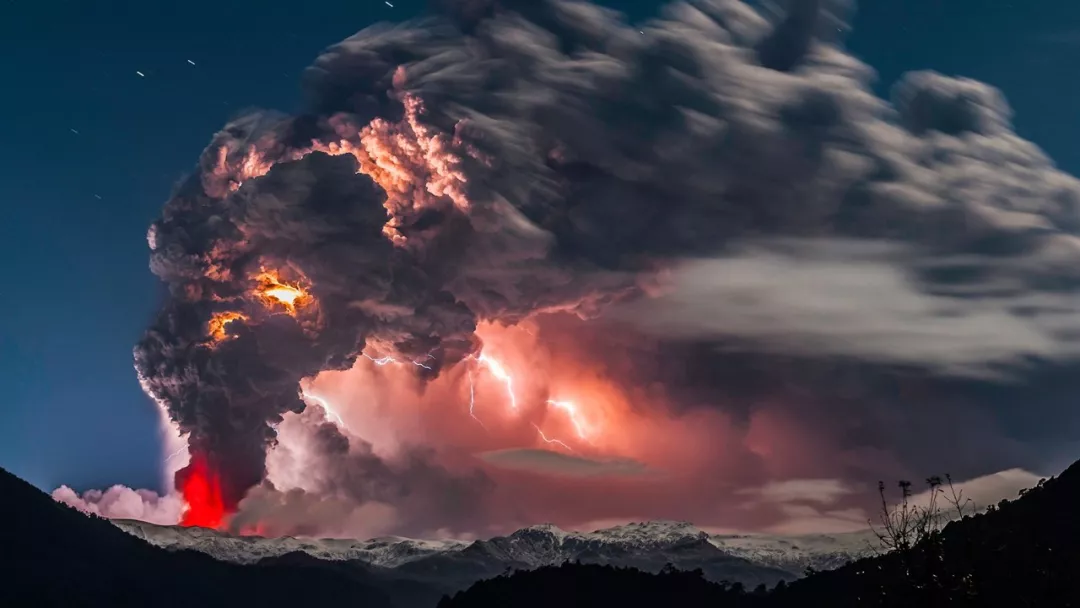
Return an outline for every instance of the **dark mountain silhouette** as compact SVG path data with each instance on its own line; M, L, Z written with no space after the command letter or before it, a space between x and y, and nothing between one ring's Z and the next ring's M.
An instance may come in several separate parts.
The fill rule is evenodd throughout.
M912 549L859 560L833 571L816 573L789 585L783 583L768 593L763 587L749 593L740 585L724 585L706 581L701 572L683 573L668 571L655 575L635 570L575 563L510 574L477 583L465 591L443 599L438 608L541 607L572 608L576 606L618 605L622 602L637 606L677 605L682 608L744 606L803 608L807 606L849 607L974 606L1080 606L1080 519L1076 518L1080 498L1080 462L1056 477L1022 493L1021 498L996 504L984 513L953 522Z
M686 572L669 567L656 574L608 565L569 563L494 577L438 602L440 608L528 607L620 605L675 605L686 608L846 606L1027 606L1080 607L1080 520L1075 516L1080 499L1080 466L1078 462L1058 476L1022 493L1020 498L994 505L985 513L953 522L912 549L869 558L766 591L763 585L751 592L741 585L710 582L701 570ZM4 564L0 595L0 606L233 606L244 604L261 606L351 606L403 608L435 605L439 591L414 580L395 579L379 569L349 562L331 563L304 553L290 553L248 565L224 563L196 551L164 551L124 532L106 520L83 514L56 501L0 468L0 555Z
M941 532L906 552L892 552L799 580L776 594L777 606L804 602L808 605L851 606L1001 606L1080 606L1080 520L1077 515L1080 504L1080 461L1057 476L1021 493L1018 499L998 503L986 512L949 523Z
M220 562L204 554L188 551L168 552L152 546L120 530L104 519L87 515L55 501L26 482L0 468L0 562L4 563L0 580L0 606L68 607L89 606L223 606L313 606L320 605L378 607L396 607L389 594L373 581L364 581L362 573L345 574L324 568L309 567L294 556L284 556L260 565L244 566Z
M483 581L451 598L443 598L437 608L483 607L546 608L566 608L608 606L661 606L726 608L764 605L765 593L747 594L741 584L730 586L707 581L701 569L690 572L666 569L654 575L632 568L622 568L592 564L567 563L561 566L548 566Z

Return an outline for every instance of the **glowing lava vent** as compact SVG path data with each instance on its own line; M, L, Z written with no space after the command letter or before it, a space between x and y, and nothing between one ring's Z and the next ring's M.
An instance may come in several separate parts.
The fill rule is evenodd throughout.
M194 456L192 461L181 484L181 492L184 498L186 507L181 517L181 526L196 526L216 529L221 526L226 514L221 492L219 476L211 469L204 457Z

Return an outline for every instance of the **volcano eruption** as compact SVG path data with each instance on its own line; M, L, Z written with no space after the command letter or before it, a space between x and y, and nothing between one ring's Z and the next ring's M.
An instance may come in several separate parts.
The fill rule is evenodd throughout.
M186 508L179 523L184 526L197 526L211 528L218 528L222 524L226 511L221 495L220 482L217 473L209 468L202 456L196 455L189 466L184 471L183 479L179 482L180 488L186 504Z
M944 458L958 477L1029 463L1023 442L1006 441L1002 413L979 398L986 385L1019 392L1040 374L1062 374L1080 353L1080 324L1070 303L1078 282L1080 183L1012 131L1009 106L995 89L978 82L924 71L901 78L888 103L872 93L873 72L842 46L851 7L841 0L788 0L767 11L740 0L674 2L647 24L631 25L615 12L581 0L443 2L423 21L370 27L325 50L303 76L306 105L294 115L252 110L218 131L148 231L151 270L168 286L168 297L133 352L139 380L186 443L190 459L171 480L186 500L182 524L279 534L471 533L553 520L565 524L657 517L770 528L789 521L864 525L856 480L921 471ZM977 430L942 444L941 423ZM809 499L787 499L791 479L814 491ZM1031 402L1034 408L1058 407L1053 396Z

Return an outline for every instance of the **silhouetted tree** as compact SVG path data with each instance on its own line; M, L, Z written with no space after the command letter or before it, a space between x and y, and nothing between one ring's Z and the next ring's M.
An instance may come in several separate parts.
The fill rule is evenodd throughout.
M906 551L928 538L937 530L940 523L941 515L937 503L937 498L941 483L940 477L931 477L926 480L929 491L929 505L920 505L912 503L912 482L905 480L899 480L900 500L894 505L890 504L886 495L886 486L884 482L879 481L878 488L880 499L880 507L877 526L872 519L868 522L882 549L889 551Z

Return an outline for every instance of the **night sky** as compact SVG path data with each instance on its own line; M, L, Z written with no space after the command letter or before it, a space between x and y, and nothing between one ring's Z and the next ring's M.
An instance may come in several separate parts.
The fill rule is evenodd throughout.
M160 467L156 412L138 387L130 352L160 301L163 289L147 267L146 230L170 192L217 129L239 110L254 106L291 110L299 103L299 73L325 47L376 21L404 19L419 14L423 0L397 0L392 8L380 0L297 3L199 0L169 7L141 2L47 3L12 0L0 6L0 62L6 91L0 99L0 165L5 169L0 191L5 217L0 224L7 314L0 317L0 380L7 389L0 413L0 465L47 490L63 483L79 488L122 483L137 487L158 487ZM859 10L849 48L879 71L881 92L904 71L928 68L985 81L1002 89L1015 111L1017 133L1041 146L1065 171L1080 174L1080 116L1080 81L1074 76L1080 44L1080 6L1061 1L945 0L868 0ZM657 2L606 2L641 18L656 9Z

